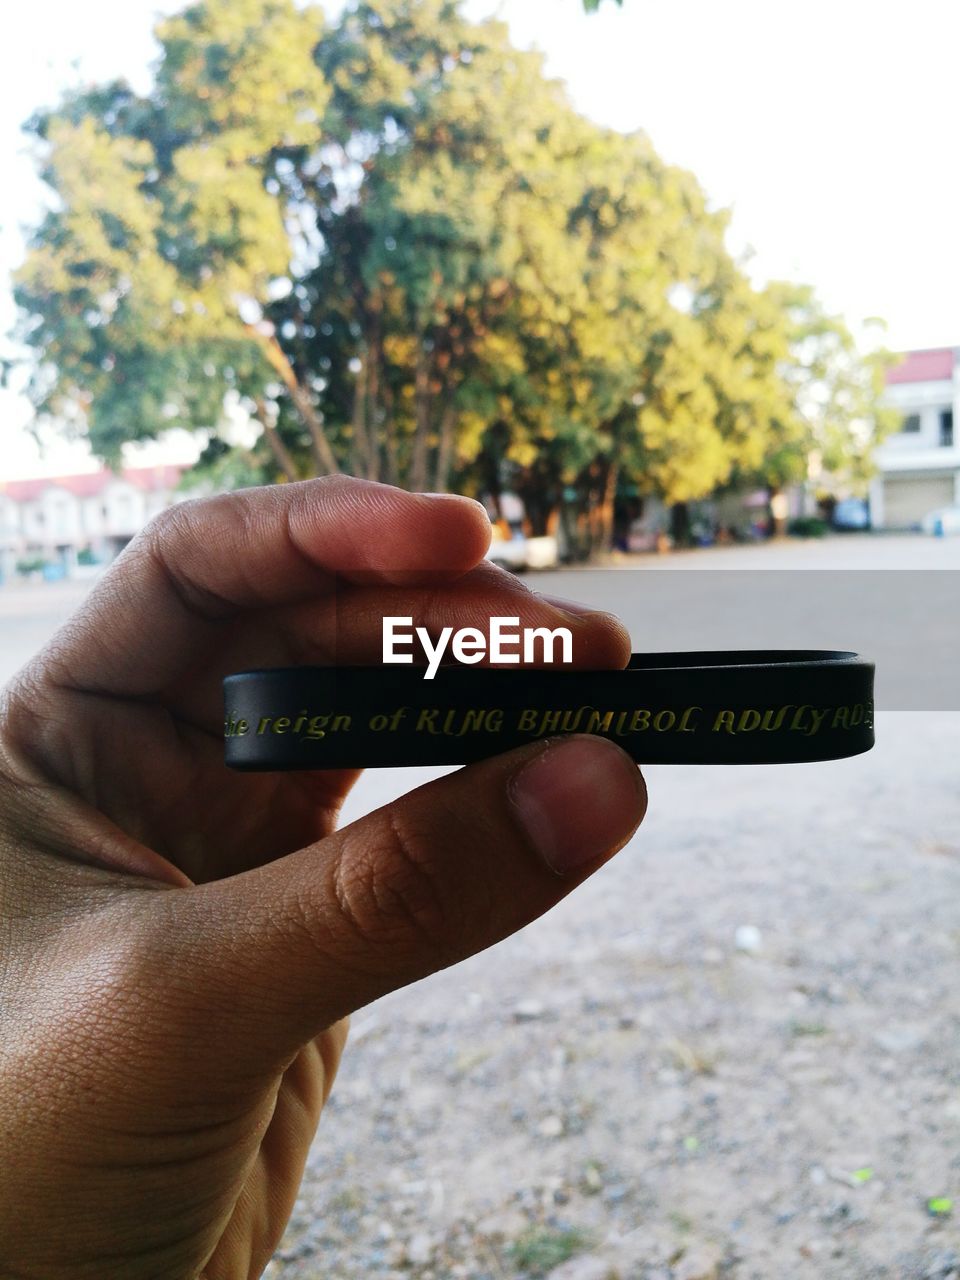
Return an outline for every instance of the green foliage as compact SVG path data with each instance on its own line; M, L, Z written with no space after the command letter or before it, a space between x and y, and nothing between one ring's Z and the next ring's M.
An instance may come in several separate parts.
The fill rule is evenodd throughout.
M182 474L178 487L179 491L196 496L225 491L230 491L279 481L284 478L278 474L277 468L260 448L249 450L231 446L215 436L209 442L201 454L196 465Z
M16 572L24 577L34 573L40 572L46 567L47 561L42 557L23 558L16 562Z
M822 538L828 533L828 525L822 518L810 516L811 517L799 517L790 521L787 527L787 531L790 535L803 538ZM802 1034L810 1034L808 1029Z
M726 248L727 215L712 210L693 175L664 163L642 133L625 136L590 123L573 110L561 85L544 77L541 55L514 50L502 22L468 23L457 0L357 0L328 28L319 9L284 0L201 0L156 28L161 50L153 90L143 99L121 82L80 92L30 122L42 174L55 196L16 279L21 335L37 353L32 393L38 411L88 435L96 452L114 462L126 440L155 438L173 423L214 434L200 469L205 484L242 484L344 470L421 489L520 490L539 530L568 494L596 537L606 537L618 483L681 504L734 484L783 484L806 476L810 453L856 482L866 474L871 444L886 427L877 406L884 360L862 358L842 321L826 315L809 289L777 284L758 291ZM238 402L264 427L255 451L231 455L215 433Z
M575 1228L556 1230L544 1228L531 1231L513 1244L510 1251L512 1260L524 1275L532 1277L542 1277L588 1247L591 1242L589 1236Z

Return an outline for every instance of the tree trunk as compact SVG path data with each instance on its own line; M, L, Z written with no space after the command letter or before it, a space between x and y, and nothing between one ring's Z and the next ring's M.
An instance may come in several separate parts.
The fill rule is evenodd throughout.
M367 389L367 479L379 481L381 473L381 452L379 435L382 413L380 401L381 338L378 324L376 324L368 350Z
M255 400L258 418L263 427L265 439L277 463L286 479L291 481L296 479L298 474L293 458L275 427L271 423L267 405L261 397Z
M523 501L531 536L536 537L547 535L549 522L555 508L555 504L548 493L544 481L537 477L532 477L525 483L518 484L517 491Z
M390 485L398 486L400 482L399 449L396 430L393 396L392 390L387 386L384 395L384 431L385 479Z
M352 418L351 463L351 473L356 477L369 476L370 460L366 421L368 394L368 365L366 356L361 356L359 360L360 366L355 377Z
M414 492L421 492L426 489L428 481L428 436L430 423L429 364L421 342L418 346L415 377L415 432L409 476L409 487Z
M611 550L613 545L615 500L619 474L619 463L611 459L607 466L598 514L599 515L598 528L599 542L604 550Z
M318 468L321 473L337 474L340 470L330 445L326 438L321 420L306 389L301 385L286 355L275 337L266 339L257 335L271 365L278 374L286 387L297 410L309 431Z
M456 420L456 414L451 396L444 409L441 420L440 429L440 438L437 452L434 491L440 493L448 492L451 466L453 457L454 431Z
M574 561L579 558L581 550L577 515L575 510L569 502L563 501L559 509L558 534L561 556L564 562Z
M671 535L676 546L688 546L691 541L691 521L688 503L682 502L673 504L670 510Z

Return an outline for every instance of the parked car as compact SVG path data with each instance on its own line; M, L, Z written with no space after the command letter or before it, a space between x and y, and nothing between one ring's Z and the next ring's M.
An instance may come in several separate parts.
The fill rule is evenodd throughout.
M844 531L862 531L870 528L870 517L868 504L864 499L855 497L848 497L837 502L833 512L831 523L834 529Z
M921 527L924 533L941 536L952 534L960 534L960 506L953 506L936 509L928 513L921 522Z
M559 558L557 541L555 537L547 536L528 538L520 532L515 532L509 539L504 537L500 529L494 525L493 539L486 555L491 562L515 573L522 573L529 569L537 570L557 567Z

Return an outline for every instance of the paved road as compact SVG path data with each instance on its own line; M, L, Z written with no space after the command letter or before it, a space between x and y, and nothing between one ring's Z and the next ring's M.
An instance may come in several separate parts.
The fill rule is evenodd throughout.
M617 612L630 627L636 648L652 652L668 649L794 647L853 648L871 655L880 670L880 705L896 710L960 709L960 670L954 660L960 627L960 591L953 589L952 571L960 571L960 539L854 536L817 541L713 549L664 556L624 557L606 569L576 569L528 576L529 586ZM89 583L32 584L0 586L0 682L8 678L46 639L80 602Z
M409 1280L497 1280L538 1274L569 1251L582 1256L580 1276L652 1280L722 1276L742 1280L956 1280L960 1230L924 1211L930 1196L960 1198L960 787L960 713L882 712L875 752L851 761L774 769L648 768L651 813L632 845L556 911L497 948L361 1012L289 1231L269 1274L279 1280ZM711 570L960 569L960 541L853 538L836 542L722 550L594 573L561 572L530 583L626 614L639 645L650 640L651 573L700 571L687 595L704 594ZM0 676L10 673L49 634L82 594L75 586L0 588ZM348 821L441 770L368 773L347 804ZM672 597L684 632L701 623L681 611L682 590ZM737 949L737 929L757 929L752 950ZM934 612L912 620L911 636L929 626Z
M28 583L12 583L0 586L0 685L4 682L40 648L79 605L89 590L90 582L66 582L56 583L32 582Z

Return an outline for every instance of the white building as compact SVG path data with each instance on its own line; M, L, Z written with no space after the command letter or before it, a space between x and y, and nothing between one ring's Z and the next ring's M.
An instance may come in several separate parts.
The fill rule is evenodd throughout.
M917 525L931 510L960 504L960 448L955 427L960 411L960 348L942 348L909 352L887 375L886 402L902 415L901 428L880 446L875 455L880 471L872 483L870 497L872 524L877 528L906 528Z
M150 518L180 498L175 489L184 468L177 466L126 469L120 475L108 470L87 474L41 479L0 482L0 581L12 578L20 561L42 560L70 574L81 552L100 562L110 562Z

